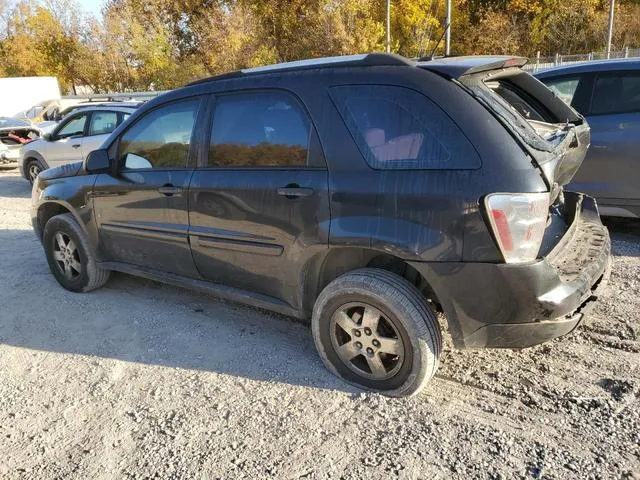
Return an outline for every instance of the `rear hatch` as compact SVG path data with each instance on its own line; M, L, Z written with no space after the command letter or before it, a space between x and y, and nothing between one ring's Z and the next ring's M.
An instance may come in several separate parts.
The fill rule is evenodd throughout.
M555 201L563 186L570 182L584 159L590 142L590 130L585 118L566 104L542 83L520 68L528 61L520 57L475 57L451 57L418 63L419 67L429 70L458 83L488 109L518 141L532 158L541 171L552 193L551 202Z

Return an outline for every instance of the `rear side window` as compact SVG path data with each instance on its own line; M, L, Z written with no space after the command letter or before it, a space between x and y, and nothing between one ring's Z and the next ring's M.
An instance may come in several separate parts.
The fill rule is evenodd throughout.
M309 119L295 98L287 92L248 92L225 95L217 98L214 113L208 161L209 166L230 167L303 167L307 165L311 128Z
M121 136L119 148L121 163L126 169L175 168L186 167L191 140L200 101L198 98L184 101L176 102L154 109L142 117Z
M374 169L468 169L480 167L480 160L475 150L454 122L436 105L422 94L408 88L382 85L352 85L331 88L331 95L352 136L368 164Z
M595 115L615 114L626 113L640 112L640 72L621 73L613 75L602 75L597 77L595 82L591 105L590 114Z
M118 121L118 112L97 111L92 114L89 130L89 136L96 135L101 135L111 133L116 128Z

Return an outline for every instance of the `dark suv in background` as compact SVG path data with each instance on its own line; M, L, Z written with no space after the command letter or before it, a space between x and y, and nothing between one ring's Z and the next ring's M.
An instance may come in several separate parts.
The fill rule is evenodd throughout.
M465 57L419 62L392 55L370 54L290 63L241 71L199 81L148 102L113 132L103 149L92 152L84 163L44 171L33 187L33 227L42 241L52 273L70 291L88 291L104 285L112 269L202 291L301 318L310 318L315 344L327 368L351 383L397 396L415 394L435 373L443 342L435 312L444 311L456 347L527 347L569 332L581 322L608 273L610 244L593 198L562 190L581 163L590 141L586 120L521 68L524 59L504 57Z

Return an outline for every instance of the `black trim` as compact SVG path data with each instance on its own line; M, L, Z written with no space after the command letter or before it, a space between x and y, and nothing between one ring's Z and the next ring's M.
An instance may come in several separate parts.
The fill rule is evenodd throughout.
M192 246L233 251L252 254L256 254L270 256L281 256L284 250L282 246L272 244L238 240L233 239L209 236L189 235L189 239Z
M393 66L416 66L415 62L397 54L385 53L370 53L359 59L352 59L336 62L329 61L322 63L323 58L317 59L317 62L303 65L288 66L282 63L265 66L268 67L273 67L273 69L264 68L264 70L252 71L249 67L246 71L238 70L198 80L190 83L186 87L224 80L239 78L246 76L252 76L272 74L278 74L282 72L291 72L315 69L331 68L350 67Z
M276 312L301 319L305 318L304 314L286 303L273 297L248 291L241 289L171 273L164 272L120 262L100 262L99 265L103 268L133 275L191 290L195 290L221 298Z
M185 244L188 243L187 238L187 225L182 228L177 228L173 229L160 227L154 224L147 224L139 223L122 225L124 224L104 223L101 226L101 230L148 238L152 238L167 241L174 241ZM105 196L103 195L92 195L95 196Z

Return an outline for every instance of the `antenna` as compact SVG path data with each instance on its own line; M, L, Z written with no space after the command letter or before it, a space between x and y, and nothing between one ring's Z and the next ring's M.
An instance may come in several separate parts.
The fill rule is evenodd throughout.
M448 23L447 23L438 41L432 50L429 56L432 59L435 52L441 43L445 35L449 28L450 24Z

